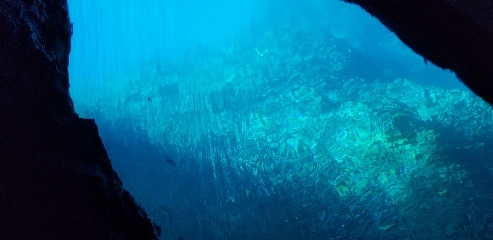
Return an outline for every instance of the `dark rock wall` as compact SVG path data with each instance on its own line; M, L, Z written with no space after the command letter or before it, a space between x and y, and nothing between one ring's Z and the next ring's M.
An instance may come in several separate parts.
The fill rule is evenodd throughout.
M362 0L343 0L347 2L357 4L377 18L400 38L406 44L416 52L440 67L454 71L461 80L472 90L486 101L493 105L493 2L488 0Z
M158 230L128 192L123 189L121 181L112 167L100 138L94 121L80 118L76 115L68 90L68 55L70 51L70 40L72 28L68 15L67 1L58 0L1 0L0 5L0 239L157 239Z

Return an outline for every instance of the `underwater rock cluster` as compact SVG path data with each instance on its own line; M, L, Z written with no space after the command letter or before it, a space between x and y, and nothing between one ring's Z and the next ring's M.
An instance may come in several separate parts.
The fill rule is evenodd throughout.
M122 188L122 183L112 166L102 143L94 120L82 119L74 112L72 101L68 92L68 58L72 26L69 20L66 1L44 0L30 1L6 0L0 2L0 204L0 239L157 239L158 228L147 218L146 214L129 193Z
M232 55L221 58L220 50L207 52L195 62L191 59L183 68L143 64L138 76L126 87L126 96L94 106L81 107L81 113L94 116L112 132L102 132L102 137L113 143L120 141L120 146L108 146L124 163L149 174L159 167L161 172L149 178L156 178L161 192L173 192L173 196L152 198L146 193L140 194L154 220L172 228L166 237L204 238L211 236L242 238L268 237L281 239L338 238L404 239L409 238L487 238L493 235L493 231L483 226L493 225L493 214L489 206L493 168L488 160L492 156L490 136L493 131L493 115L489 105L464 89L441 89L430 85L422 86L412 81L401 78L390 79L383 75L376 79L359 70L357 52L323 30L284 26L267 30L249 43L237 43ZM130 136L173 153L176 165L166 163L164 155L149 147L137 154L147 154L138 162L126 157L119 149L137 149L119 135L122 129ZM137 173L126 174L141 181ZM179 90L170 96L169 87Z

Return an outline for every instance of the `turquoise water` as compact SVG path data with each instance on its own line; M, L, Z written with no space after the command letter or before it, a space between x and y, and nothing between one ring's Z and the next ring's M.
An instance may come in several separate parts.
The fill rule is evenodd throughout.
M425 62L376 20L357 7L337 1L185 1L148 1L145 5L134 2L73 1L68 2L74 29L70 62L70 89L77 111L82 117L95 118L112 163L127 188L143 206L154 221L163 228L163 239L382 239L414 239L489 238L493 236L492 187L491 139L493 115L490 107L463 86L453 74Z

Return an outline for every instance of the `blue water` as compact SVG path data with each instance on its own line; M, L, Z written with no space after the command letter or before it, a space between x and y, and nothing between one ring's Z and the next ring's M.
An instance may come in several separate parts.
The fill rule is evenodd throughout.
M113 165L127 188L143 206L154 221L163 228L163 239L476 239L493 237L492 187L493 165L488 161L491 157L493 116L491 108L461 84L454 74L425 62L376 20L357 7L340 1L248 0L222 1L164 1L150 0L143 4L138 1L71 1L69 5L74 28L70 60L70 91L78 113L83 117L96 119L100 133Z

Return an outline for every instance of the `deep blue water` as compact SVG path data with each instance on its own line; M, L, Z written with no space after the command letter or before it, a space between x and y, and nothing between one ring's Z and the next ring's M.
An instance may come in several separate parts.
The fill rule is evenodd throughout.
M143 206L154 221L164 229L162 239L493 239L492 183L493 169L491 162L493 112L490 107L461 84L452 73L425 62L376 20L357 7L336 0L284 1L279 0L193 1L121 1L117 4L107 1L71 1L69 3L74 30L70 60L70 91L78 112L82 117L95 118L112 163L127 188Z

